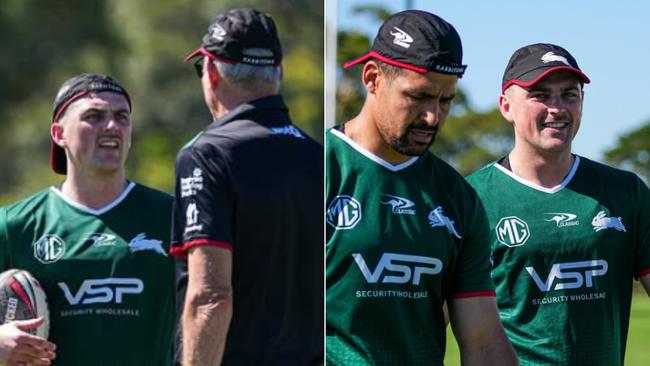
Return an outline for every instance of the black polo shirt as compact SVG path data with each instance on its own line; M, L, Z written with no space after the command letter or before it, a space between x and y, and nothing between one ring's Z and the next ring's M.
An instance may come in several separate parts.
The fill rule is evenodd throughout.
M233 252L233 316L226 342L223 365L307 365L322 362L323 352L323 186L324 182L323 147L290 122L287 108L280 95L273 95L242 104L208 126L179 152L176 162L176 182L171 253L181 258L186 257L188 248L205 245L225 248ZM186 274L180 271L180 282L185 281Z

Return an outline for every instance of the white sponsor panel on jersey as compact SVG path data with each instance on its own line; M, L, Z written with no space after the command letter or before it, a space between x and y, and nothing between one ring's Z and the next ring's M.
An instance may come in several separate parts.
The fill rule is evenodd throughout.
M410 282L414 285L419 285L423 274L435 275L441 272L443 268L443 263L438 258L394 253L384 253L377 264L374 270L371 270L363 257L360 253L353 253L352 255L361 272L368 283L376 283L380 281L383 283L395 283L402 284Z
M362 218L362 213L361 204L354 198L348 195L340 195L335 197L328 206L326 214L326 220L328 224L339 230L353 229Z
M199 231L203 229L203 225L198 224L199 220L199 212L197 204L193 202L188 205L186 211L186 226L184 230L185 234L196 231Z
M66 247L64 241L56 235L50 234L46 234L34 243L32 244L33 248L34 257L42 263L47 264L53 263L59 260L65 252Z
M180 183L181 197L183 198L193 196L203 189L203 181L202 170L199 168L195 168L192 173L192 176L184 177L180 177Z
M530 237L530 230L527 223L523 220L515 216L508 216L500 219L495 228L497 240L501 243L509 247L515 247L523 245Z

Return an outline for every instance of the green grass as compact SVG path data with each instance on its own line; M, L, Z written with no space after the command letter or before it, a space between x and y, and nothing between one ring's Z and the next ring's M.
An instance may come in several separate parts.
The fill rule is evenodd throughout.
M632 302L630 326L628 335L627 348L625 359L625 364L630 366L645 365L649 365L650 355L650 345L647 338L650 334L650 299L646 293L642 291L635 291ZM447 328L447 347L445 361L445 366L460 366L459 351L450 327Z

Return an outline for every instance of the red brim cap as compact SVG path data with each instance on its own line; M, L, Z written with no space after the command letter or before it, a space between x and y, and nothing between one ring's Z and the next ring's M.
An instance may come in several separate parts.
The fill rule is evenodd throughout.
M522 79L530 79L521 77L520 80L513 80L508 81L502 88L502 93L512 85L517 85L523 87L529 87L534 85L542 79L548 75L554 72L564 70L570 71L576 74L581 80L585 84L590 83L590 79L580 70L569 66L555 66L557 67L552 67L542 71L542 72L537 75L534 75L532 80L521 80Z
M421 73L426 73L430 70L402 62L390 59L390 58L383 56L378 53L374 51L371 51L366 54L356 59L347 62L342 66L346 69L367 61L374 58L379 60L387 64L403 68Z

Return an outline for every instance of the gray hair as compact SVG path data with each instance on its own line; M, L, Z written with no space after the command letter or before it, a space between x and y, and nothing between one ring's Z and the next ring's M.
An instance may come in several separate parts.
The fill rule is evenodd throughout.
M226 83L240 92L244 94L255 95L262 95L277 94L279 90L282 76L282 71L280 66L258 66L241 63L229 63L213 60L213 61L219 73ZM253 56L263 56L270 50L264 49L246 49L245 54Z

